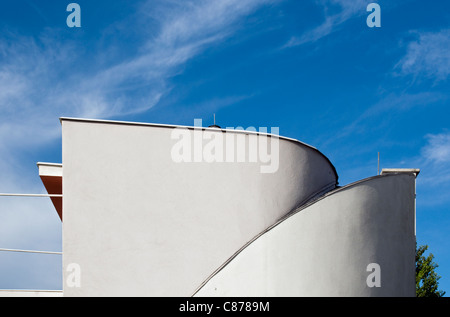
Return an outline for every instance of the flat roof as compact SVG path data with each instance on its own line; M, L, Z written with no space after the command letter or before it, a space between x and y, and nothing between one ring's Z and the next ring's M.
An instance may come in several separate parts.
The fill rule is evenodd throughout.
M227 132L228 131L237 133L275 136L281 139L293 142L307 147L315 151L326 159L334 172L336 179L336 184L338 184L339 177L337 171L335 167L329 159L321 152L316 148L310 145L296 139L273 134L269 133L264 133L256 131L252 131L235 129L231 129L212 127L203 127L189 126L177 125L165 124L147 123L141 122L119 121L114 120L92 119L69 117L60 117L60 122L66 121L81 122L89 123L108 124L128 125L141 126L155 127L168 128L178 128L197 129L217 131L219 130Z
M62 177L62 164L56 163L38 162L37 165L39 169L39 176L55 176Z
M62 189L63 165L58 163L54 163L38 162L37 164L39 171L39 176L44 185L46 189L48 194L53 195L63 195ZM62 207L63 209L62 201L62 197L51 197L51 200L61 220L62 220Z
M147 123L142 122L120 121L113 120L91 119L80 118L66 117L60 117L60 122L65 121L74 121L92 123L116 124L127 125L145 126L154 127L173 128L202 129L215 131L219 130L239 133L252 134L256 134L272 136L276 136L282 139L293 141L300 143L309 147L317 150L316 148L299 140L279 135L269 133L265 133L257 131L253 131L236 129L232 129L213 127L206 127L188 126L167 124Z
M410 168L383 168L381 172L381 175L392 174L406 173L407 174L413 174L417 177L419 175L420 171L420 169Z

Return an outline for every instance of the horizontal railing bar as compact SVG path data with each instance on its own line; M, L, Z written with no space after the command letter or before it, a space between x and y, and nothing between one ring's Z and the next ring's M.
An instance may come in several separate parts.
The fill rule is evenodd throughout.
M62 255L62 252L45 251L31 250L12 249L8 249L0 248L0 251L5 252L16 252L27 253L44 254Z
M0 197L57 197L61 198L64 196L61 194L23 194L5 193L0 193Z

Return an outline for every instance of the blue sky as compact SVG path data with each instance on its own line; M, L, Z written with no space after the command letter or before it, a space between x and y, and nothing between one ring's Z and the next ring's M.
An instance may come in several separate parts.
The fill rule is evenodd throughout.
M421 168L417 182L417 244L427 244L439 266L440 288L450 294L450 245L448 231L450 224L450 1L444 1L280 0L178 1L174 0L108 1L75 1L81 6L81 28L69 28L66 24L68 1L36 0L3 1L0 12L0 192L44 193L36 168L37 161L61 162L61 129L58 117L67 116L188 125L193 125L194 118L202 118L205 125L211 124L215 112L218 125L225 127L279 127L281 135L294 138L314 146L327 156L336 167L341 186L377 173L377 153L381 152L381 168ZM11 248L61 251L61 224L48 199L0 198L0 248ZM61 260L58 255L37 255L0 253L0 288L62 289ZM373 1L381 6L381 28L368 28L366 6Z

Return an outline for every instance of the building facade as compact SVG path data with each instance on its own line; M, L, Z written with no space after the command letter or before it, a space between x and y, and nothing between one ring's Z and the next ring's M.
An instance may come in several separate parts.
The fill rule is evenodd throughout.
M68 118L62 118L62 164L39 163L40 176L49 194L62 193L62 197L51 197L63 225L63 296L415 296L415 179L419 170L385 170L382 174L342 187L338 186L338 175L332 163L317 149L296 140L261 131L225 129L195 125L191 127Z

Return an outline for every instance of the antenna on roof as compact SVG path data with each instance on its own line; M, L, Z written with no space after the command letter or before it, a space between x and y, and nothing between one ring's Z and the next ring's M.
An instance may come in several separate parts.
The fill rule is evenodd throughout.
M376 175L380 175L380 152L378 152L378 174Z
M221 127L217 125L216 124L215 112L213 116L214 120L214 124L209 126L211 128L217 128L221 129Z

